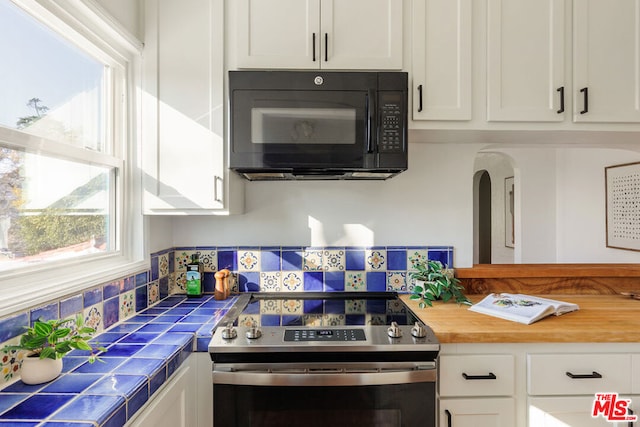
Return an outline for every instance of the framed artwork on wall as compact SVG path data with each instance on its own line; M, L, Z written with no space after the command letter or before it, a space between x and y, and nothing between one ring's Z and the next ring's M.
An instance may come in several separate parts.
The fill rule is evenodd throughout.
M505 247L515 248L514 213L514 199L515 195L514 186L514 177L507 177L505 180L504 196L505 214Z
M613 248L640 251L640 162L636 162L605 167L606 218L606 246Z

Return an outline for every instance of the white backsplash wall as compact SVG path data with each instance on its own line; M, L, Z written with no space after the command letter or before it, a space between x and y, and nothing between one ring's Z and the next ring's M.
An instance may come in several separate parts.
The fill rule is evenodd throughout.
M472 184L474 156L479 147L473 144L409 144L409 170L387 181L271 182L246 182L246 214L227 217L173 217L173 247L206 245L229 246L247 245L306 246L441 245L454 246L455 267L470 266L472 261ZM162 234L163 225L153 226L152 241L156 229Z

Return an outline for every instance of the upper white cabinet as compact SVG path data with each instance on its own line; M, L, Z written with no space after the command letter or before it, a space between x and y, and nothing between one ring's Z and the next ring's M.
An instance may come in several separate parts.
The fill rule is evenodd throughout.
M402 40L403 34L402 15L403 11L402 0L239 0L237 4L236 22L237 38L237 68L315 69L402 69Z
M487 27L487 120L492 121L561 121L565 119L565 97L570 95L566 86L564 65L565 59L565 0L488 0Z
M142 157L144 196L143 203L145 214L205 214L228 213L232 208L230 195L233 176L226 167L224 117L224 0L145 0L145 48L143 54L142 134Z
M575 121L584 122L640 122L640 0L618 0L614 1L590 0L574 0L573 22L574 46L573 71L574 109L573 116Z
M412 0L412 82L413 100L412 111L414 120L470 120L472 116L471 103L472 49L472 0Z

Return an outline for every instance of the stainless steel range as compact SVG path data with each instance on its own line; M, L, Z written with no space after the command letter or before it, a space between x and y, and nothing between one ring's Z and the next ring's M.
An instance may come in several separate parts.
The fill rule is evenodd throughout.
M436 360L439 350L439 343L430 328L419 321L394 292L371 293L332 292L295 294L269 293L243 295L215 332L209 345L213 366L214 408L214 426L324 426L328 425L355 426L418 426L435 427L435 404Z

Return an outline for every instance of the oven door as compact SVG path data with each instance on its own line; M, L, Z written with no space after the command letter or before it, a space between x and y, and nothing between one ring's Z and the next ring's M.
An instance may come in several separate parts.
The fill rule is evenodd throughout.
M420 426L435 427L436 419L436 376L435 363L423 363L418 367L399 364L389 364L384 367L367 365L316 365L312 368L293 364L283 367L251 366L236 367L232 365L214 368L213 377L214 427L225 426L257 427L278 426L322 427L336 425L347 427L375 426L380 427Z
M231 147L230 160L231 168L237 170L254 170L258 169L283 170L313 168L328 168L355 169L375 167L374 141L375 119L375 92L364 90L359 91L261 90L235 90L232 95L231 134Z

